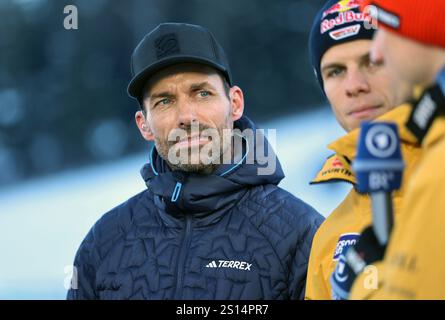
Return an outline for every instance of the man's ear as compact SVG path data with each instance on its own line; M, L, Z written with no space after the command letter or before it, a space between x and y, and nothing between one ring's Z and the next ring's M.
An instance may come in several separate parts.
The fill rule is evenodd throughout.
M136 112L135 117L136 124L140 132L144 139L148 141L152 141L154 140L154 136L151 129L149 124L144 114L141 110L140 110Z
M242 90L238 86L234 86L230 88L230 97L232 108L232 112L231 117L232 115L232 120L235 121L241 118L243 114L244 110L244 99Z

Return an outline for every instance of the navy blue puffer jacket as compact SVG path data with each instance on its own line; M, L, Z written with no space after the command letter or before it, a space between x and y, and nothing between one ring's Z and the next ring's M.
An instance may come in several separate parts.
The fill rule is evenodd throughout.
M236 165L222 165L211 175L188 174L184 172L170 171L163 159L152 149L151 163L144 166L141 172L148 188L104 215L92 228L82 243L76 255L74 265L77 270L73 279L73 288L68 291L67 299L297 299L303 297L308 260L312 239L323 218L311 207L277 186L284 177L279 161L273 175L257 175L259 163L247 164L245 159ZM234 123L238 129L253 128L252 122L245 117Z

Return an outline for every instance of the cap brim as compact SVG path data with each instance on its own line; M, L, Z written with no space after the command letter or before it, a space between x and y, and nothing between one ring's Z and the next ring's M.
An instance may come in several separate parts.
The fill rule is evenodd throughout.
M187 62L191 62L203 64L214 68L222 72L225 76L230 85L232 85L230 77L227 69L223 66L214 62L210 60L205 59L201 57L191 56L169 56L164 59L160 60L153 64L148 66L133 77L128 86L127 91L130 96L136 99L141 98L142 91L146 83L151 76L155 73L163 69L172 65Z

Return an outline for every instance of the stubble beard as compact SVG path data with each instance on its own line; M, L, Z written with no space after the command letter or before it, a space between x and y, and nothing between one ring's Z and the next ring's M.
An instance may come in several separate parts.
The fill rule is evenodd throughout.
M174 148L179 139L172 141L171 137L166 139L161 139L155 136L155 145L159 154L167 163L173 171L183 171L187 172L207 175L212 173L223 163L223 159L227 158L232 159L232 155L227 153L232 153L232 131L233 125L228 116L221 126L214 128L199 124L192 126L188 126L181 128L183 135L186 131L188 137L198 132L201 137L209 137L209 142L203 145L193 145L180 149ZM177 157L181 157L181 161L173 161Z

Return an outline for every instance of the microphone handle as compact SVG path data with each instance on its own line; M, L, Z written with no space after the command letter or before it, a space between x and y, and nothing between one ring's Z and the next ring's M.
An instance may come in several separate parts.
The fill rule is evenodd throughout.
M391 192L380 191L371 193L372 208L373 220L373 229L375 233L376 237L378 241L382 246L387 244L389 239L390 234L393 226L393 206L392 201Z

